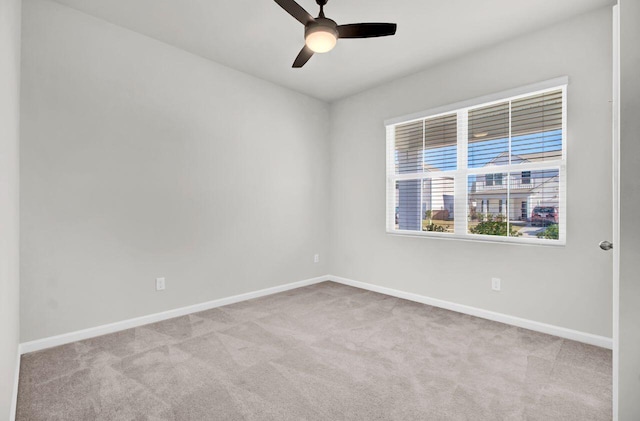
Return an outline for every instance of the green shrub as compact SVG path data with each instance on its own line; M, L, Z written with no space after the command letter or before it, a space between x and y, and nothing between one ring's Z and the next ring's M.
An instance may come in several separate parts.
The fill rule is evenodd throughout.
M435 223L431 223L423 226L423 231L441 232L445 232L447 231L445 227L439 225L433 224Z
M553 224L548 226L545 230L537 234L538 239L539 238L550 239L555 239L555 240L559 239L559 229L557 224Z
M488 215L483 219L487 219L474 227L470 228L470 232L474 234L505 236L517 237L522 235L513 225L509 225L507 221L505 221L503 216L499 215L494 218L490 215Z

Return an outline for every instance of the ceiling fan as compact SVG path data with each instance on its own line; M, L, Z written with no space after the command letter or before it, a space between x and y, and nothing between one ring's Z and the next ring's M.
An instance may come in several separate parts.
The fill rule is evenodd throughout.
M339 25L334 21L325 17L323 9L328 0L315 0L320 7L319 17L314 18L303 8L293 0L275 0L283 9L305 26L305 45L296 58L292 67L297 68L304 66L314 53L322 53L330 51L336 45L338 38L364 38L394 35L398 26L394 23L362 23Z

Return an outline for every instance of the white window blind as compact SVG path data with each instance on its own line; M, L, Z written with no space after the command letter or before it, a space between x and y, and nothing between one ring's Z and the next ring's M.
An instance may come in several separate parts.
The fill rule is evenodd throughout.
M387 231L400 234L532 243L564 244L566 240L566 82L559 84L557 79L553 85L501 97L479 100L458 108L450 107L403 120L397 119L387 125Z

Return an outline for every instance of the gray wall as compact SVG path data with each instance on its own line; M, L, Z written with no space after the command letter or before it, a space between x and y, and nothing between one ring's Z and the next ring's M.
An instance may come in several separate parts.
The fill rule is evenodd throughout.
M219 65L170 46L49 1L29 0L24 2L21 188L22 317L21 340L27 341L326 274L329 148L326 141L329 110L326 104ZM166 276L167 291L155 292L155 277ZM313 253L321 254L321 263L313 264Z
M329 273L605 336L611 336L611 255L598 251L597 242L611 237L610 178L611 13L609 8L596 11L328 105L232 70L47 0L26 0L24 7L22 120L22 341L27 341ZM382 122L389 118L563 75L569 75L568 241L566 247L542 247L401 237L385 234L385 134ZM154 279L159 276L167 277L167 291L154 292ZM491 292L490 277L502 277L502 292ZM311 263L315 252L323 257L320 264Z
M612 254L599 251L598 241L611 238L611 55L612 29L610 8L606 8L472 54L334 103L331 109L331 271L336 275L604 336L612 335ZM566 247L528 246L394 236L385 233L385 135L383 120L557 77L569 75L568 102L568 235ZM490 277L502 278L502 292L491 292Z
M21 0L0 0L0 420L9 419L12 397L19 339L19 300L18 225L18 161L19 115L20 59L20 42Z
M621 155L620 170L620 224L621 228L620 243L620 307L619 330L619 420L624 421L640 420L640 225L639 220L640 196L640 180L637 175L640 164L640 62L640 2L633 0L621 0L620 5L620 47L621 51L620 122L620 151Z

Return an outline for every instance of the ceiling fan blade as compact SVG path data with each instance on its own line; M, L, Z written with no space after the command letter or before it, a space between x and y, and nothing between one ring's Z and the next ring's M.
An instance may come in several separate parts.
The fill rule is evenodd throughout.
M312 50L305 45L300 52L296 58L292 66L294 68L300 68L305 65L310 58L311 58L314 53Z
M275 0L275 2L281 6L287 12L301 23L306 26L309 22L313 22L315 19L303 8L297 3L293 0Z
M377 37L393 35L396 33L397 25L394 23L358 23L356 24L339 25L337 28L339 34L339 38L362 38Z

